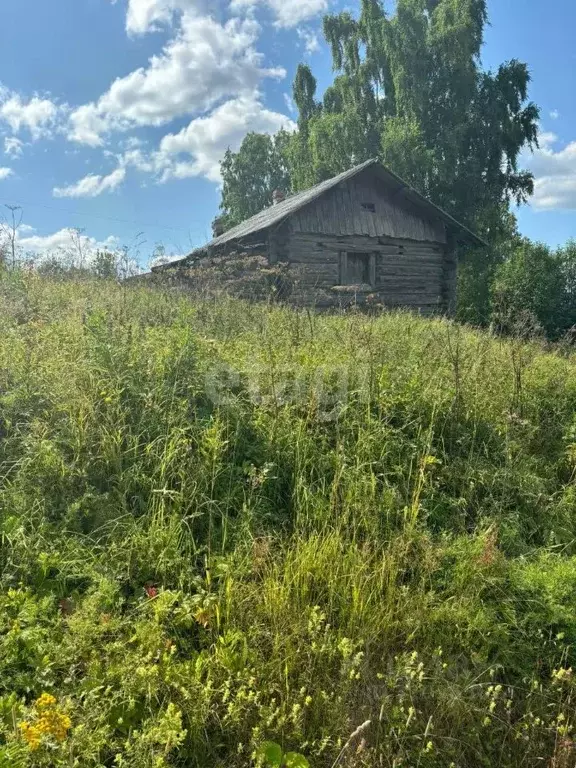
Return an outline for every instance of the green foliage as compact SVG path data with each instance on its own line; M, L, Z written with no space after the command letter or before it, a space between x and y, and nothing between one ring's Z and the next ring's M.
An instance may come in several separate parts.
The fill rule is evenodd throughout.
M529 341L497 339L442 320L427 321L407 314L322 316L224 298L190 302L178 295L92 280L72 283L16 273L2 276L0 300L0 765L21 768L80 766L243 768L261 762L319 768L337 765L504 766L573 765L574 749L576 542L576 374L574 355Z
M295 752L290 752L284 753L280 745L274 742L264 742L256 752L256 758L269 768L310 768L308 761L303 755Z
M557 250L556 257L559 262L564 286L564 313L563 324L566 329L570 329L576 326L576 240L569 240L565 245Z
M134 273L134 264L127 270L128 274L122 274L121 255L117 252L104 251L98 250L90 260L80 266L71 259L62 254L49 255L34 265L34 271L45 278L74 280L98 278L106 280L116 280Z
M492 319L503 331L515 333L522 324L530 324L543 330L549 338L557 338L573 326L576 319L574 299L571 282L574 259L574 249L571 243L556 253L542 243L533 243L525 239L520 241L510 256L498 269L492 288Z
M99 250L96 254L91 269L96 276L102 279L118 279L118 255L109 251L103 251Z
M308 65L299 65L292 90L299 113L297 130L291 136L282 131L277 140L252 134L238 153L228 153L221 167L224 181L222 206L234 224L270 204L271 178L280 179L297 192L368 159L378 157L406 181L487 240L491 249L462 255L462 283L466 290L459 314L471 322L488 322L490 286L500 262L503 237L509 230L509 202L524 203L533 191L533 175L519 167L521 152L537 145L538 108L528 100L529 74L527 66L515 59L502 64L494 71L483 71L480 59L485 27L488 22L486 0L398 0L393 14L386 13L380 0L362 0L357 18L347 11L324 18L324 34L331 51L335 76L320 102L316 97L317 82ZM279 138L283 151L274 151Z
M332 51L334 69L340 73L333 86L339 93L337 100L332 92L328 93L329 111L355 116L359 121L356 135L356 157L381 155L394 170L462 221L476 227L481 226L485 212L511 199L522 200L532 191L531 177L516 167L522 147L535 145L538 109L527 101L528 70L516 60L502 65L496 73L483 72L478 64L487 16L484 0L441 0L432 4L410 0L399 0L394 16L388 18L378 0L364 0L358 19L353 19L348 12L325 19L324 30Z
M228 229L272 204L272 194L276 188L289 192L290 184L285 157L285 149L288 137L285 132L281 131L274 138L266 134L250 133L246 135L238 153L226 152L222 165L223 184L221 206L223 213L221 221L225 229Z
M283 761L283 752L281 746L274 742L264 742L257 751L256 756L268 766L272 768L280 768Z

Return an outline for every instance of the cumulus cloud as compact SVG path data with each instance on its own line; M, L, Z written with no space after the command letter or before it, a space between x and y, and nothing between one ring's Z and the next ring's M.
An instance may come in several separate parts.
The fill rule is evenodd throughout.
M179 133L166 135L162 140L153 161L157 169L162 169L162 180L202 176L216 182L220 181L220 162L227 148L237 151L246 133L252 131L274 133L283 127L288 130L294 130L295 124L283 114L269 110L262 105L256 95L250 95L237 98L224 103L207 116L194 119Z
M15 137L5 137L4 144L4 153L8 156L13 158L17 158L21 156L23 152L24 143L19 139Z
M202 0L129 0L126 21L126 29L129 34L136 35L143 34L147 32L156 31L164 25L169 24L177 12L193 11L204 7Z
M328 0L232 0L231 7L233 10L240 11L257 6L259 4L265 5L275 16L277 26L287 28L294 27L303 22L324 13L328 10Z
M13 175L13 171L11 168L5 167L0 167L0 180L3 180Z
M77 198L86 197L96 197L105 192L112 191L118 188L123 182L126 176L126 168L121 166L106 176L91 174L68 186L62 187L55 187L53 190L53 195L60 198L65 197Z
M263 56L253 48L261 27L253 20L232 19L222 25L210 17L184 15L178 35L165 46L161 54L152 57L147 67L139 68L126 76L115 80L107 92L95 103L84 105L73 112L70 119L69 139L92 146L103 145L103 136L110 131L125 131L137 126L161 126L180 116L203 112L225 98L255 91L263 77L281 78L285 76L285 70L263 68Z
M193 119L187 126L177 133L169 133L163 137L157 149L153 151L146 149L141 142L125 142L127 149L117 157L118 167L108 175L90 174L68 186L53 188L54 197L95 197L103 193L117 189L124 181L129 169L155 176L161 183L173 179L183 179L193 177L204 177L216 183L220 181L220 163L227 148L237 150L246 134L251 131L273 133L282 128L293 131L296 126L292 120L284 114L268 109L261 104L259 94L255 93L228 100L207 115ZM110 157L113 153L105 152Z
M35 229L27 225L20 225L18 232L18 247L23 253L32 255L40 258L50 256L66 257L75 258L77 253L81 250L84 258L88 261L95 255L98 250L117 250L120 244L116 237L110 236L102 241L71 228L64 228L46 236L30 234Z
M320 41L315 31L307 28L301 28L297 30L298 37L303 41L305 52L310 55L320 50Z
M560 115L559 111L555 109L550 112L550 118L554 120L558 119Z
M47 98L42 98L36 95L28 100L23 99L21 95L13 92L3 86L0 86L0 121L6 123L15 134L24 129L28 130L32 139L35 140L51 134L66 108L59 105Z
M126 31L132 35L139 35L149 32L157 31L163 27L172 23L178 14L205 13L214 10L214 5L218 5L218 0L129 0L126 19ZM277 25L283 27L294 27L301 23L327 11L330 0L232 0L230 7L233 11L240 12L255 8L259 4L267 7L275 16Z
M539 136L539 147L532 156L526 159L528 165L535 177L535 191L530 203L534 208L540 210L564 209L571 210L576 210L576 141L566 144L563 148L555 149L559 141L557 136L551 132L542 132Z

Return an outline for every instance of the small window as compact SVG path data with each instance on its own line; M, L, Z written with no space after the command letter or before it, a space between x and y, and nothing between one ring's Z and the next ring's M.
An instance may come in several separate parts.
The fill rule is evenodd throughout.
M375 213L376 211L376 207L374 203L370 202L363 202L362 204L361 202L361 207L366 211L371 213Z
M375 281L375 255L370 253L347 252L341 254L341 285L374 285Z

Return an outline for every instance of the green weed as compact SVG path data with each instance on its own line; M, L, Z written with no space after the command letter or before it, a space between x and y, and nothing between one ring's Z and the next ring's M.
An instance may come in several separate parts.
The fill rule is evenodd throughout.
M0 766L50 766L247 768L261 762L299 766L573 766L576 572L575 455L576 363L567 349L551 350L536 342L498 339L440 319L426 320L407 314L318 316L274 306L223 298L191 301L175 292L117 286L104 281L58 282L18 274L2 276L0 290ZM37 701L50 702L45 720Z

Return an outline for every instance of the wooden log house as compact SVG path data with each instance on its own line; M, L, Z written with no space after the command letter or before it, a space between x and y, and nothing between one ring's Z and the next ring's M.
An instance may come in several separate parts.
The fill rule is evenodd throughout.
M181 259L153 268L155 273L185 271L192 279L194 267L207 259L258 253L267 265L282 264L291 278L287 301L300 306L335 307L354 302L362 304L373 302L388 307L405 307L427 314L452 311L456 297L457 248L459 243L477 246L486 245L475 234L413 189L377 160L371 160L302 192L284 199L276 193L274 204Z

